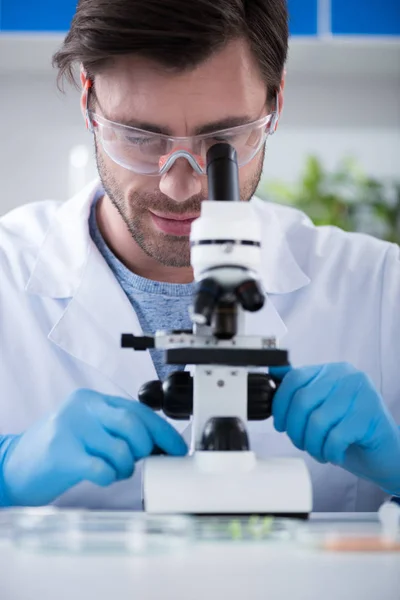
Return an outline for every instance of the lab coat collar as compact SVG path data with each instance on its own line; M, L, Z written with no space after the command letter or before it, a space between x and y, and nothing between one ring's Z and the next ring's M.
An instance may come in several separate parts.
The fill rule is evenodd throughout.
M80 286L90 254L95 248L89 234L88 223L91 206L99 185L99 180L91 183L71 200L63 204L55 216L39 252L36 263L26 288L29 293L56 298L65 298L72 297ZM261 277L266 294L285 294L302 288L311 281L298 264L291 251L273 204L264 201L254 197L251 202L253 207L261 222L263 246L262 251L262 270Z

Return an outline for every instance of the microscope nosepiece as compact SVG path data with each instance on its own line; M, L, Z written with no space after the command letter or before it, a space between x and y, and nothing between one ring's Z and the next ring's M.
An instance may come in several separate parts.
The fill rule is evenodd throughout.
M194 300L191 318L193 322L202 325L210 325L213 313L223 290L218 282L212 278L207 278L200 281L197 288Z
M235 290L236 296L243 309L250 312L256 312L262 308L265 301L265 297L262 291L258 282L252 279L248 279L240 284Z

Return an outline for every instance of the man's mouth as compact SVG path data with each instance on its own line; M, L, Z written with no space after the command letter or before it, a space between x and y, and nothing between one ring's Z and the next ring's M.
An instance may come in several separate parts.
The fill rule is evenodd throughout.
M157 215L150 211L151 216L154 223L158 229L167 234L179 236L190 236L192 222L197 219L200 215Z

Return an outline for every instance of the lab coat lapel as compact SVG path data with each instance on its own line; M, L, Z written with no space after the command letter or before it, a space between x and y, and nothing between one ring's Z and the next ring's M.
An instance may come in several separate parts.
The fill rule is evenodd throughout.
M121 333L143 334L134 309L91 239L88 226L90 210L99 182L95 181L70 201L62 205L51 224L26 287L28 293L49 297L69 300L66 308L57 323L53 324L48 338L69 354L107 376L130 397L135 398L142 383L158 378L150 354L120 348Z
M261 225L262 235L262 253L260 279L266 298L263 308L255 313L245 312L245 334L250 335L257 335L275 337L279 346L287 331L286 326L274 305L274 297L293 292L307 285L310 281L309 277L304 273L293 255L278 217L274 205L254 197L251 203Z
M158 378L149 351L136 351L121 348L121 333L143 334L136 314L125 294L96 248L92 246L84 276L80 285L61 318L49 334L49 339L65 351L99 371L106 376L131 397L137 399L139 389L143 383Z

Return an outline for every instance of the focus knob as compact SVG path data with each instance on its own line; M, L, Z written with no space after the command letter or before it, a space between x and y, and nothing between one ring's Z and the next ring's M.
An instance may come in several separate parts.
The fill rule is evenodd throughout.
M278 388L278 385L271 376L261 373L250 373L248 376L248 420L264 420L269 418L272 413L272 405L274 396Z
M138 393L138 397L139 401L155 411L159 411L163 409L164 401L164 394L161 381L156 380L145 383L140 389Z
M163 385L164 402L163 407L164 413L170 418L178 420L188 420L191 416L193 412L193 380L189 371L175 371L168 376Z

